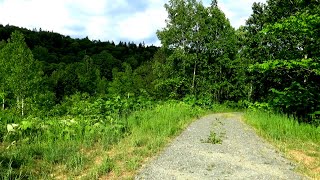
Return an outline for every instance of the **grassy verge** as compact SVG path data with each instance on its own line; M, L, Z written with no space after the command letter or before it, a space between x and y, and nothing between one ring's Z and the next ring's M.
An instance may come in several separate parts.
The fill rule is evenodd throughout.
M298 164L298 172L308 176L315 179L320 179L320 127L316 127L308 124L300 124L292 118L286 117L288 116L274 114L261 111L247 111L244 117L244 121L248 124L254 127L258 133L272 143L290 159L294 161Z
M205 113L205 111L199 108L193 107L181 102L169 102L164 104L156 106L154 109L145 110L134 113L128 117L128 123L129 135L113 146L113 148L106 152L107 156L101 157L101 160L96 163L95 167L90 170L84 178L85 179L91 179L95 177L99 177L102 179L131 179L137 171L148 159L156 154L174 137L192 122L196 118ZM112 167L109 173L104 173L106 172L100 169L104 169L106 160L108 162L112 162Z
M147 108L143 108L124 117L117 119L111 116L97 113L86 115L72 116L52 117L48 119L32 118L27 118L20 121L18 127L13 126L8 128L8 132L3 131L2 143L0 140L0 179L83 179L112 178L116 179L123 178L131 178L146 160L161 150L169 141L186 127L191 122L196 118L205 113L206 111L198 107L192 106L182 102L171 101ZM97 109L94 105L91 109L95 110Z

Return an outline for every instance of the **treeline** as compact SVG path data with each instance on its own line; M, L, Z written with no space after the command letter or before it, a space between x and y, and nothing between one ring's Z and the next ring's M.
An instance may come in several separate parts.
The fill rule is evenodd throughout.
M319 49L320 41L320 14L320 5L318 1L280 0L269 0L266 4L260 3L254 3L252 7L253 13L246 22L246 25L234 30L222 11L217 7L217 1L213 0L209 7L204 7L202 3L195 0L171 0L165 6L169 15L167 21L167 26L157 33L163 45L162 49L168 49L173 52L167 59L163 66L169 72L175 72L166 77L164 82L172 83L178 90L177 94L190 95L197 101L201 103L226 102L232 106L261 108L291 115L301 121L317 123L319 118L320 93L320 53Z
M253 3L253 13L247 21L245 25L236 30L231 26L229 21L218 7L217 1L213 0L209 7L205 7L202 3L195 0L170 0L165 6L168 13L167 26L156 33L163 44L161 48L139 44L121 42L116 45L112 42L91 41L87 38L81 39L75 39L55 33L39 30L29 30L12 26L0 26L0 64L1 97L4 109L18 108L19 112L32 114L36 111L46 112L63 101L66 97L79 93L86 93L92 97L108 97L132 98L144 97L150 100L181 99L196 104L206 106L217 102L239 107L253 106L270 109L292 115L305 122L312 122L308 115L320 110L320 64L319 38L320 15L320 6L318 1L280 0L269 0L267 4L259 3Z
M320 110L320 70L320 53L319 49L320 41L320 3L316 0L287 0L283 1L279 0L268 0L267 4L257 3L253 3L253 13L247 21L246 25L238 30L242 44L240 51L240 57L250 65L249 68L247 81L253 89L252 93L250 97L251 101L267 102L269 106L283 113L291 114L301 119L306 119L308 115ZM319 116L319 112L314 113Z
M55 33L41 30L37 31L33 31L8 25L4 26L0 25L0 47L1 51L0 60L1 65L0 70L2 109L9 109L19 104L20 108L29 110L30 114L34 110L50 110L55 104L59 104L65 97L78 93L87 93L92 96L99 96L108 94L109 92L117 94L121 93L121 89L133 88L130 84L128 88L117 84L117 77L122 76L121 72L128 72L139 68L140 74L135 75L138 80L140 76L144 76L144 71L149 71L148 64L153 57L158 48L154 46L145 46L143 42L138 45L132 43L120 42L116 45L112 42L91 41L87 38L81 39L75 39ZM135 87L137 88L136 95L140 94L139 89L146 85L144 81ZM23 106L21 101L25 101Z
M55 33L39 30L29 30L12 26L0 26L0 176L4 179L36 179L75 178L96 179L109 173L118 176L133 174L147 158L162 148L169 138L174 136L187 126L190 119L201 115L208 109L218 111L227 106L234 108L246 108L257 111L252 115L263 116L258 120L253 116L255 125L264 130L272 129L271 137L292 143L299 138L304 146L309 143L316 149L317 135L316 129L319 125L320 95L320 45L320 6L317 0L306 1L294 0L268 0L267 4L253 3L253 13L247 21L246 25L235 30L219 8L216 0L207 7L197 0L170 0L165 6L168 13L165 27L156 33L162 44L162 48L141 44L92 41L87 38L75 39ZM285 118L276 118L271 111L292 116L297 120L314 125L303 125Z

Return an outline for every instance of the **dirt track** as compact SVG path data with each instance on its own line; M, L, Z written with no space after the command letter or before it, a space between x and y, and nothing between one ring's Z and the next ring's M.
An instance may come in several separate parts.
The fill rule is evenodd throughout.
M299 175L294 172L294 165L287 160L270 145L256 135L252 129L240 121L241 114L237 113L229 114L216 114L207 116L193 123L178 137L156 158L148 164L144 166L136 177L136 179L179 179L183 180L190 179L272 179L308 179ZM217 134L217 138L222 140L222 144L217 144L207 143L211 130Z

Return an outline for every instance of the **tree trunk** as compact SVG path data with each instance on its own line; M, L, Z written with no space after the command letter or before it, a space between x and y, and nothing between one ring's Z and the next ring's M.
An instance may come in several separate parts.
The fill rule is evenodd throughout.
M2 107L4 111L5 108L5 98L3 96Z
M20 109L19 98L18 96L17 99L17 108Z
M195 79L196 73L197 61L195 61L194 70L193 75L192 88L193 92L195 92L194 88L195 86Z
M220 86L219 97L219 102L221 102L222 96L224 92L224 90L223 86ZM221 85L222 83L222 65L220 65L220 70L219 68L220 74L219 73L220 80Z
M21 102L21 106L22 110L21 111L21 115L24 116L24 101L22 97Z
M250 88L248 94L248 101L250 101L252 96L253 88L253 86L251 82L250 84Z

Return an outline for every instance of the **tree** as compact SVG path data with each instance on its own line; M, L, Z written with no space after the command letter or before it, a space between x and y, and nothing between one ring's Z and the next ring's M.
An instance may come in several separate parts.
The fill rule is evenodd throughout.
M195 88L195 80L198 58L197 60L197 56L200 52L200 40L198 39L200 26L201 14L204 9L203 5L201 3L194 0L170 0L169 4L165 4L165 7L169 15L167 21L167 25L162 31L158 31L157 34L163 45L166 48L175 49L173 50L179 51L179 49L184 53L188 55L188 58L181 59L182 61L183 75L185 75L187 66L193 66L193 70L191 90Z
M201 85L205 94L212 94L215 101L231 100L231 91L235 78L237 71L238 62L234 60L236 60L237 48L236 43L237 41L234 28L230 24L229 20L225 16L223 12L218 8L216 1L213 1L212 5L207 8L208 14L205 20L204 29L204 40L205 44L203 52L205 61L200 61L201 65L200 66L203 70L201 71L202 75L202 82L205 82L205 84ZM208 79L207 81L204 79Z
M6 43L7 42L3 41L4 40L0 41L0 97L2 100L2 108L4 111L5 107L5 99L7 92L7 84L6 80L8 75L8 71L6 59L5 59L3 51L2 53L2 48L5 47Z
M157 99L177 98L181 98L181 96L184 96L187 90L183 86L184 82L184 78L180 75L182 71L176 71L176 67L174 63L175 56L164 48L160 48L154 56L153 60L152 69L155 79L153 82L154 90L154 94ZM181 58L183 54L177 55ZM176 49L175 53L180 53Z
M115 69L113 71L113 80L114 81L110 82L108 90L110 94L118 96L125 97L138 96L139 90L139 88L135 82L136 78L136 74L133 71L130 65L126 63L123 63L124 72L120 72Z
M18 107L21 108L21 114L23 117L25 106L24 101L26 97L31 95L35 92L37 88L37 84L41 81L41 77L43 73L41 70L40 64L34 59L31 50L27 46L25 42L23 34L17 31L12 33L11 37L5 47L1 50L0 54L1 63L4 68L4 73L7 75L5 81L5 85L7 85L13 93L17 99Z
M105 77L108 80L112 80L112 69L117 67L120 68L121 66L121 62L117 59L112 56L108 51L105 50L100 53L95 55L92 57L93 61L93 63L99 67L100 68L101 76Z
M74 69L78 77L80 89L81 91L86 92L92 95L93 93L94 95L97 91L97 87L98 83L101 79L100 78L100 71L97 66L93 63L93 59L91 57L87 56L85 56L82 62L78 63L76 69Z
M230 85L226 80L233 73L230 68L231 62L235 59L236 49L234 45L236 41L235 32L221 10L217 7L217 1L212 1L211 6L205 8L202 3L195 0L171 0L165 6L168 12L168 19L166 20L167 26L157 33L157 34L164 48L169 49L174 52L168 59L171 63L176 75L171 79L180 79L177 83L188 88L189 93L194 95L201 94L206 94L212 96L219 102L228 92L226 87Z
M254 96L253 100L266 101L282 112L293 114L297 117L304 117L308 114L316 110L320 105L318 92L320 91L320 87L318 84L320 78L319 69L320 54L318 48L320 44L320 34L319 30L320 20L319 12L320 8L319 4L315 1L301 1L295 0L289 1L271 0L266 4L254 4L253 8L254 12L249 19L245 28L247 39L243 47L244 51L243 56L249 58L252 64L250 73L253 80Z
M6 45L6 41L5 40L1 40L0 43L0 50Z
M77 73L74 71L78 68L78 64L76 63L66 65L65 63L60 63L56 70L54 71L53 72L50 78L52 82L54 89L55 95L57 99L58 102L62 100L64 96L75 94L80 89L79 80Z
M237 72L235 86L236 87L232 92L245 99L248 101L252 101L253 87L253 77L249 75L248 70L249 65L251 65L252 61L251 59L246 56L247 48L246 43L248 40L247 32L244 26L241 26L236 30L237 44L236 44L238 52L237 55L237 62L238 60L237 66L234 67L237 68Z

